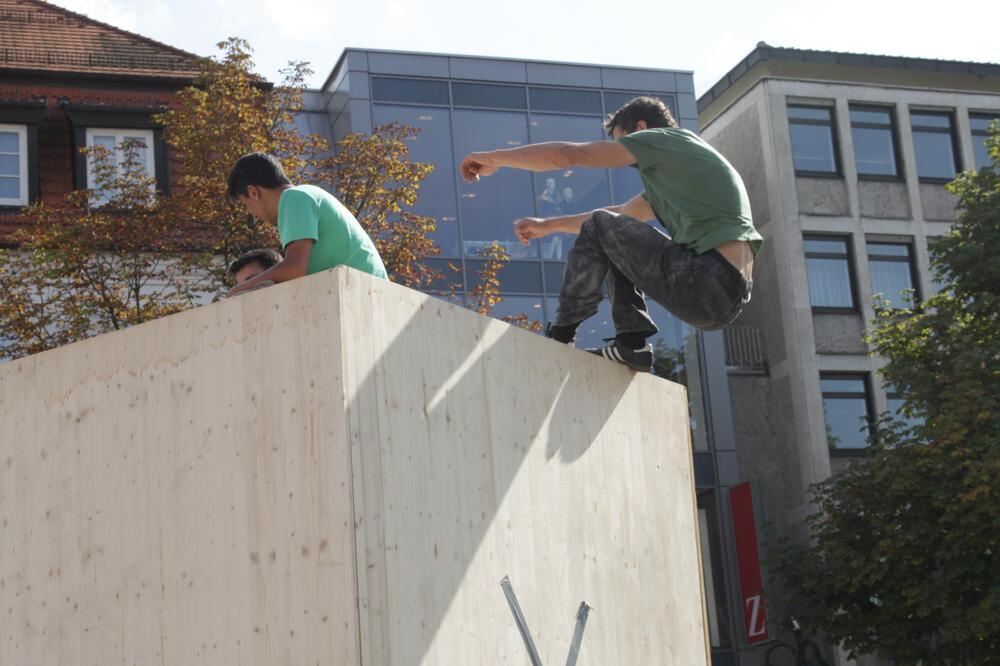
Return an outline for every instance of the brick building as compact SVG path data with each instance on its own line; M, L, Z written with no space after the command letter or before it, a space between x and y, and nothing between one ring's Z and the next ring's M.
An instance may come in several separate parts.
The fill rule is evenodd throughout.
M112 147L129 137L142 138L148 147L146 165L162 190L169 191L172 178L168 152L152 116L165 109L174 93L195 80L199 57L39 0L0 0L0 244L10 244L10 232L17 227L20 210L29 203L52 201L74 189L88 187L88 168L79 148L96 144Z

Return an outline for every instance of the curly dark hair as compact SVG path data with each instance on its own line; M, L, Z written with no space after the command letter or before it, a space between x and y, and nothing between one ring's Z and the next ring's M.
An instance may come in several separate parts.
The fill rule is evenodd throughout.
M282 261L282 255L276 250L268 248L262 248L249 251L241 255L230 264L227 270L227 276L230 280L234 279L237 272L245 266L255 262L260 263L265 271Z
M649 129L666 127L675 129L678 125L670 110L662 100L642 95L631 100L608 117L603 125L610 137L616 127L627 133L634 132L639 121L644 121Z

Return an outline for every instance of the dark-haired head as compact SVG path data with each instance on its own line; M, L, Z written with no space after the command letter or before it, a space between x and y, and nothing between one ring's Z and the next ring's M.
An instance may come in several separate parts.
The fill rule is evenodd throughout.
M232 262L227 269L227 277L239 284L272 267L282 260L281 254L273 249L266 248L252 250L243 254Z
M280 163L274 156L259 151L242 156L234 165L229 175L227 183L229 197L235 199L240 196L248 196L248 187L253 186L272 189L291 184Z
M670 110L663 101L652 97L642 96L633 99L613 113L609 115L603 126L611 137L617 128L622 134L630 134L638 129L640 120L644 123L646 129L661 128L674 128L678 126Z

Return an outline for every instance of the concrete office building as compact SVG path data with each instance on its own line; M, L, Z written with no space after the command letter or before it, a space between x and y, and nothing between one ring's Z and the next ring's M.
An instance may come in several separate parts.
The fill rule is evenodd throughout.
M476 284L480 248L498 240L512 257L500 278L504 298L494 315L524 314L542 323L554 317L566 257L575 237L568 235L551 236L524 247L515 241L511 223L519 217L578 212L625 201L642 190L635 170L576 169L536 174L508 169L472 185L462 182L456 169L462 157L471 151L553 140L587 141L603 139L602 119L640 93L663 98L684 128L698 130L693 78L690 72L443 55L347 49L320 90L308 92L305 111L297 119L300 130L321 134L335 141L352 132L370 132L379 125L398 121L421 130L410 146L412 158L436 167L421 187L417 212L435 218L438 228L435 237L443 253L432 262L460 292ZM711 644L714 664L742 664L738 653L745 643L728 489L741 480L736 467L722 334L698 334L650 302L650 309L659 327L660 359L671 377L687 384L690 396L692 433ZM614 333L607 302L579 335L578 346L596 345ZM454 275L448 265L458 266L461 271Z
M880 380L881 359L870 355L862 333L873 322L873 299L877 293L903 307L907 292L919 301L936 289L929 264L928 241L945 233L956 218L956 201L944 188L957 172L986 164L984 138L990 121L1000 117L1000 65L785 49L761 44L699 100L701 135L729 158L746 180L757 225L767 242L756 263L753 301L726 338L732 367L740 359L755 360L759 369L751 373L733 367L729 377L740 472L754 483L762 519L778 532L794 531L809 510L807 488L837 471L866 446L863 422L882 412L895 412L902 398Z

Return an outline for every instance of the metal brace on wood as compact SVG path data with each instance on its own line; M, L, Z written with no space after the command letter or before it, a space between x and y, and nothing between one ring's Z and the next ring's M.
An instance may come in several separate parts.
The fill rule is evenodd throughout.
M532 666L542 666L541 660L529 630L522 611L508 576L504 576L501 581L501 585L530 658ZM585 628L591 608L584 600L578 610L576 624L566 664L570 666L576 666Z

